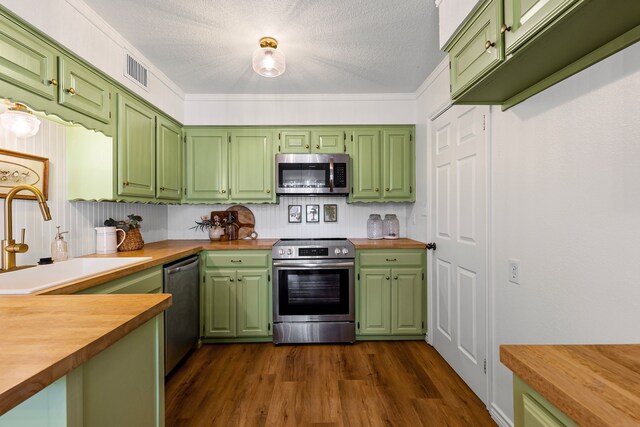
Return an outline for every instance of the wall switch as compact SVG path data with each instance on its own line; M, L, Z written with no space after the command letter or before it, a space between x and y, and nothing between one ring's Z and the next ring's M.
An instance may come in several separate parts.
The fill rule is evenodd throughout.
M519 276L520 274L520 260L510 259L508 261L508 272L509 282L516 284L520 284Z

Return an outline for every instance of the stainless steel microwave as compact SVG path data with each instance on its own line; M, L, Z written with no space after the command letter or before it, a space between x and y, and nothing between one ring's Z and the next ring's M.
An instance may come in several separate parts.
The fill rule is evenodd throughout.
M280 195L347 195L349 191L349 154L277 154L276 159L276 193Z

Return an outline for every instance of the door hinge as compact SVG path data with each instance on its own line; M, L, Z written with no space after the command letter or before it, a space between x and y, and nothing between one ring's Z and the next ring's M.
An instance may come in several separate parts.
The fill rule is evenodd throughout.
M350 138L353 143L354 138L353 140L353 135L351 135L351 138Z
M360 275L358 272L357 276L357 280L360 280Z
M412 134L408 135L410 136L410 143L412 140Z
M483 121L482 123L483 127L483 131L486 130L486 115L483 114Z
M228 139L228 143L232 142L231 141L231 137L229 134Z
M281 140L281 134L279 131L278 135L278 139Z
M351 193L355 192L354 191L353 187L351 187Z
M109 118L112 118L112 114L113 113L109 112Z
M203 280L202 280L204 284L205 282L205 275L203 275Z
M360 327L360 324L358 320L357 324L357 328L359 331Z
M424 278L424 273L422 273L422 280L424 280L425 276Z
M279 144L278 148L278 152L281 152L281 147Z
M483 370L485 375L487 372L487 362L485 358L484 360L484 365Z
M271 325L269 321L268 326L268 331L272 330L271 329Z
M347 153L345 152L347 152L346 143L343 147L343 152Z
M268 281L271 281L271 278L269 273L268 276Z
M412 186L410 186L410 195L412 192Z
M183 141L186 145L187 140L187 136L185 135L184 134Z
M424 329L424 321L422 321L422 329Z
M188 194L187 193L187 190L185 186L184 191L184 195Z
M346 141L346 131L342 132L344 133L344 141Z

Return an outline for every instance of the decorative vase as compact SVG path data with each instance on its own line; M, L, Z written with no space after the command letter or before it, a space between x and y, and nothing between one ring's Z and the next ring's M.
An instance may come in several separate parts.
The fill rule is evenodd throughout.
M213 226L215 227L210 228L208 232L209 233L209 237L211 241L215 241L220 240L220 236L224 235L224 230L222 227L218 226Z

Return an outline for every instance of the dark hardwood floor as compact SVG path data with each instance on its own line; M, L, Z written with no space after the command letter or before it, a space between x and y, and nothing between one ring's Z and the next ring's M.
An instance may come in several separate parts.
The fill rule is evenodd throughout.
M206 345L196 351L166 380L166 426L345 426L495 426L485 407L432 347L421 341L402 342L359 342L354 345L325 345L275 346L271 344L234 344Z

